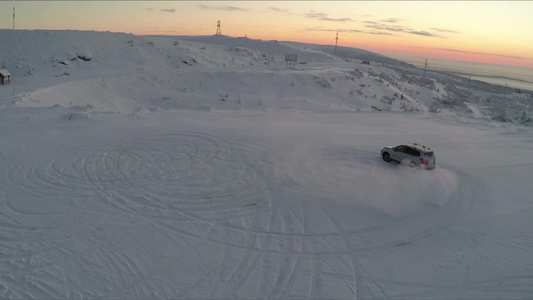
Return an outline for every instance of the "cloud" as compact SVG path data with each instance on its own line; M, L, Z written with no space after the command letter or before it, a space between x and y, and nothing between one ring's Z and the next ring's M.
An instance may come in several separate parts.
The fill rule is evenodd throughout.
M365 27L377 30L382 34L385 32L397 32L410 34L423 36L430 37L443 38L447 38L438 34L427 31L421 30L416 30L398 25L392 25L371 21L365 21L366 24ZM394 19L394 22L396 22L400 19Z
M407 33L417 35L425 36L430 37L435 37L444 38L446 37L442 36L432 33L426 31L422 31L408 30L409 31L404 31Z
M277 8L275 7L268 7L268 10L273 11L279 13L285 13L289 14L290 12L289 10Z
M355 21L350 18L324 18L320 20L330 21L341 22L351 22Z
M363 26L369 29L365 30L353 29L328 29L321 27L307 28L306 31L321 31L338 32L361 33L386 36L394 36L401 33L406 34L418 35L420 36L446 39L447 37L439 33L459 33L452 30L433 28L430 29L433 31L425 30L417 30L397 24L402 20L398 18L388 18L380 21L373 21L369 20L362 22L366 25ZM325 13L315 11L311 11L303 15L308 18L327 21L348 22L355 22L352 18L331 18Z
M202 9L209 10L229 11L246 11L248 10L243 8L232 6L214 6L201 4L197 4L196 6Z
M394 36L394 34L389 32L380 31L374 30L369 30L349 29L345 29L347 28L341 29L334 29L326 28L319 26L321 27L318 27L306 28L305 31L314 32L330 32L351 33L362 33L375 35L390 36Z
M305 14L305 17L308 18L320 19L328 16L326 15L328 14L312 11L310 12Z
M353 33L359 33L363 32L363 31L356 29L332 29L321 27L316 27L312 28L308 28L304 30L312 32L314 31L325 32L334 32Z
M319 12L313 11L309 11L311 12L305 14L303 15L307 18L316 19L323 21L343 22L354 22L354 20L350 18L332 18L327 15L327 14Z
M160 9L159 11L163 12L172 13L176 12L176 9ZM154 11L157 9L153 8L147 8L146 11Z
M389 33L391 32L375 31L364 31L364 33L376 35L381 35L392 36L395 34Z
M370 25L365 25L365 27L374 29L381 30L396 32L406 32L408 29L405 28L400 26L395 25L391 26L374 22L364 22Z
M402 20L398 18L389 18L384 20L380 21L382 22L391 23L396 23Z
M448 33L452 33L459 34L460 32L452 30L444 29L435 28L431 28L431 29L439 32Z

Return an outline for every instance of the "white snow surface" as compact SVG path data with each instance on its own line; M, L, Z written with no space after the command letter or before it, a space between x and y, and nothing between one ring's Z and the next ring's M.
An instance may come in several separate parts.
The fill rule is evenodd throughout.
M137 299L159 298L194 299L533 299L533 172L533 138L530 118L532 97L526 93L512 93L503 88L423 70L363 50L342 48L342 58L322 46L221 36L189 37L139 36L110 32L0 30L0 67L12 73L12 83L0 87L0 299L100 298ZM378 151L384 146L417 141L435 150L438 167L430 172L383 162ZM286 68L284 57L288 52L299 55L295 69Z

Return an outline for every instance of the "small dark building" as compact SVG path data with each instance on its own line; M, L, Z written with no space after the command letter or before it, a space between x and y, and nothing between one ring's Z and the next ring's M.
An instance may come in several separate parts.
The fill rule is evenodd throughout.
M11 79L11 74L5 69L0 69L0 85L5 85L10 83Z

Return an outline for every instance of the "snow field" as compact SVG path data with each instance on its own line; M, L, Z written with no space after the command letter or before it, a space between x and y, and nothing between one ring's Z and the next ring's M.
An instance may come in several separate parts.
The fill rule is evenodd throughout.
M401 64L393 69L383 65L360 66L306 46L221 37L140 37L102 33L28 31L20 46L22 60L9 56L6 63L10 68L15 60L21 66L12 86L0 87L0 271L0 297L8 299L78 298L287 299L524 299L533 296L530 177L532 141L530 126L493 122L478 103L448 105L434 97L449 99L459 95L456 89L447 90L447 76L425 81ZM429 145L437 155L437 169L430 171L415 170L381 160L379 150L385 145L413 142ZM53 66L48 53L88 53L94 58L89 62L76 60ZM293 70L285 70L279 55L296 50L305 62ZM61 48L47 47L50 36L60 40ZM26 62L34 67L32 75L25 76ZM0 31L1 38L14 38L11 32ZM40 47L22 47L28 41ZM68 69L71 75L56 77ZM370 55L356 50L353 55Z

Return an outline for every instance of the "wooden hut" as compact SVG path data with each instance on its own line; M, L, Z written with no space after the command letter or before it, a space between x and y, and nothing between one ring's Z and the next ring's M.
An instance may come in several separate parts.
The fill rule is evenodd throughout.
M5 69L0 69L0 85L5 85L10 83L11 81L11 74Z

